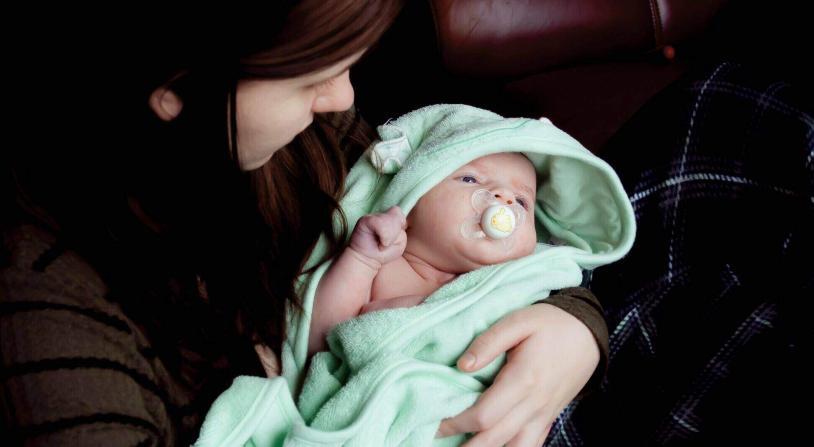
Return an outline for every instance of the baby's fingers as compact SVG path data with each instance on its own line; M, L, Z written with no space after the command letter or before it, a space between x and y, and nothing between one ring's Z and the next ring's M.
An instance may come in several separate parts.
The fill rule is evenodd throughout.
M388 247L394 244L400 237L406 224L406 220L399 207L395 206L390 208L387 212L377 215L374 224L374 229L379 239L381 247Z
M406 217L402 211L399 206L392 206L385 214L393 217L397 219L402 228L406 228Z

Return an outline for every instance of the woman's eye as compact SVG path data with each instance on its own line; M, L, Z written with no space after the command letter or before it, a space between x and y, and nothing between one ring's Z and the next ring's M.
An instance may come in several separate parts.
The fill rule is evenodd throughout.
M318 83L313 85L314 88L323 88L331 86L335 81L337 77L333 77L328 79L327 79Z
M460 180L466 183L471 183L475 184L478 183L476 178L472 176L462 176Z

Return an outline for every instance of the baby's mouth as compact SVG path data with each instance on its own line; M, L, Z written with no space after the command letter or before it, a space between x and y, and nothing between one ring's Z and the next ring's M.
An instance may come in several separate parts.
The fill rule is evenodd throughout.
M515 230L517 225L517 218L513 210L507 205L498 204L490 206L483 212L480 223L482 230L486 236L492 239L503 239L510 236Z
M517 203L502 203L496 200L492 193L484 189L474 191L471 200L474 214L460 225L460 233L464 238L473 240L486 239L498 243L503 250L507 251L511 250L515 238L511 237L521 225L526 217L526 210Z

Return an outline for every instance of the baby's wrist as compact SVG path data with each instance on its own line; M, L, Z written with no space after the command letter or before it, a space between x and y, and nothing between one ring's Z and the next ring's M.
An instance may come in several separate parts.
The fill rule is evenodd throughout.
M366 255L358 250L354 249L351 245L346 249L355 259L363 264L371 270L374 274L378 273L382 266L382 263L371 257Z

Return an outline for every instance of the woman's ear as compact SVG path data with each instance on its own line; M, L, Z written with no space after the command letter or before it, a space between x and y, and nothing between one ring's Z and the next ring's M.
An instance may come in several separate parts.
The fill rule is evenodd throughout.
M160 119L166 121L171 121L179 115L183 107L183 101L173 90L169 88L169 84L164 84L153 91L150 96L149 101L149 106Z

